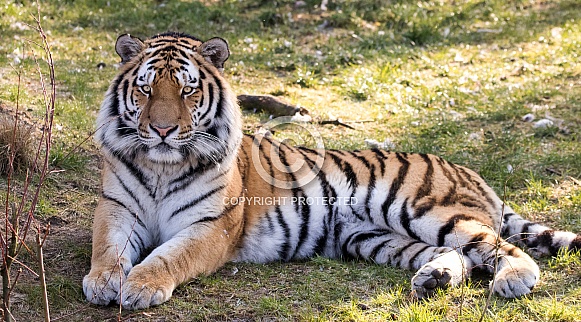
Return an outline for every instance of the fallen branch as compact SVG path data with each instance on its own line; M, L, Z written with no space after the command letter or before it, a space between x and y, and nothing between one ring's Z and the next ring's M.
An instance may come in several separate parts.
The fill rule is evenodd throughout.
M318 124L323 125L331 124L332 125L342 126L346 127L350 129L356 130L357 129L347 124L341 120L340 119L336 119L334 120L322 120L317 122Z
M309 115L309 111L302 107L291 104L279 98L269 95L243 95L245 94L237 96L241 109L250 110L254 112L259 111L263 111L274 117L286 116ZM335 119L333 120L325 120L313 121L315 120L306 121L322 125L331 125L342 126L351 129L358 130L348 123L363 123L376 122L373 120L366 120L344 121L340 119Z
M309 114L308 110L302 107L296 106L291 104L271 95L243 95L237 95L240 107L247 110L256 111L263 111L276 117L279 116L293 116L299 113L302 115Z

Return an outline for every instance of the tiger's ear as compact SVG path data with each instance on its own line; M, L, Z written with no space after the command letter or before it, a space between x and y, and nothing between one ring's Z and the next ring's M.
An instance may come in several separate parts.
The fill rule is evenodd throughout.
M122 63L126 63L138 54L143 50L145 46L143 42L139 38L132 36L129 34L125 34L118 37L116 42L115 49L117 53L122 59Z
M224 62L228 59L230 54L228 44L224 39L216 37L208 40L201 45L198 49L198 53L203 56L205 60L209 62L217 68L220 73L223 73Z

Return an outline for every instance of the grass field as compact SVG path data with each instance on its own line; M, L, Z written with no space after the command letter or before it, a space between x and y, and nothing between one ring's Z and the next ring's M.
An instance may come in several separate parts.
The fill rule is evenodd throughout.
M237 93L276 95L308 109L315 120L341 119L356 129L333 125L317 126L327 148L364 149L366 139L389 140L397 151L433 153L477 170L507 201L519 214L558 228L581 233L581 7L578 0L448 0L431 1L391 0L330 0L326 12L319 9L320 1L209 0L197 1L152 1L54 0L41 2L42 23L48 34L55 63L58 96L51 167L60 171L49 175L36 215L42 225L51 223L52 230L45 247L48 290L53 319L68 321L126 320L131 321L276 321L280 320L331 321L477 321L484 313L484 321L581 321L581 260L578 254L539 259L543 278L531 296L511 301L494 296L486 309L489 276L477 276L464 287L437 294L430 300L418 302L409 298L411 272L367 263L333 261L321 258L299 263L230 264L213 275L196 279L177 289L169 303L140 312L118 312L118 308L90 306L83 299L81 280L90 268L91 221L99 190L99 155L91 140L81 143L92 133L97 109L120 60L114 50L115 38L124 33L145 37L168 30L186 32L204 39L219 36L228 40L232 54L225 67L225 75ZM33 1L0 1L0 104L15 107L18 91L16 70L24 72L19 102L33 119L42 117L41 98L33 57L42 51L26 41L38 37L27 25L37 10ZM39 282L24 271L13 297L15 317L20 321L42 320ZM270 115L245 112L245 131L252 132ZM553 126L538 129L521 118L527 114L552 120ZM35 268L31 255L24 254L20 260ZM6 178L0 176L0 192L5 190Z

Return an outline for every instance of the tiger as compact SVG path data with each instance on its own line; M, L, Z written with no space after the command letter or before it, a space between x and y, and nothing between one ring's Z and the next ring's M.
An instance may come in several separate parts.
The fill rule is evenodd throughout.
M473 268L481 267L494 275L493 291L506 299L529 295L541 276L536 261L519 247L524 246L534 255L555 255L562 249L581 250L581 236L576 233L556 230L528 220L515 213L476 172L433 155L376 149L347 151L293 146L263 134L245 134L242 125L242 114L235 95L224 75L224 65L231 53L227 41L218 37L204 41L184 33L167 32L142 40L128 34L119 36L114 47L121 60L119 72L110 85L97 116L95 138L102 156L101 191L94 215L93 224L91 268L83 280L83 290L87 300L98 305L117 303L127 310L143 309L166 302L177 287L203 274L211 274L229 262L265 263L307 259L319 256L342 260L362 260L416 271L411 280L411 295L421 299L428 298L438 290L461 285L470 277Z

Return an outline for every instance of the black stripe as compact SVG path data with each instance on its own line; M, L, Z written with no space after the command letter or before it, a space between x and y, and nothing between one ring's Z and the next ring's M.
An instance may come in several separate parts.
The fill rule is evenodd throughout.
M486 233L479 233L470 239L470 240L462 249L463 254L467 254L469 252L473 249L478 247L480 242L481 242L485 239L488 234Z
M225 109L223 105L227 102L226 101L223 96L223 86L219 78L215 77L214 76L214 80L218 89L218 93L219 95L215 113L214 118L222 118L224 110Z
M337 166L343 173L345 175L348 182L351 188L354 189L357 187L357 178L351 166L348 162L346 162L339 157L334 154L338 152L339 151L335 151L334 150L332 154L331 151L326 152L329 154L334 162Z
M171 59L175 59L179 57L175 56L176 52L183 57L188 57L187 53L183 50L179 48L173 43L170 43L166 46L156 50L150 54L149 53L149 57L151 57L160 56L165 57L169 55Z
M380 167L381 176L383 177L385 175L385 171L387 158L383 153L383 152L378 149L375 148L370 150L374 153L374 155L378 162Z
M201 81L203 80L199 80L198 87L199 88L201 89L202 93L202 95L200 95L200 100L197 105L198 109L203 107L205 95L204 96L203 90L204 82ZM200 121L200 119L197 120ZM199 114L199 111L198 112Z
M359 234L359 235L352 239L351 244L352 244L356 245L355 252L357 258L364 258L364 257L361 253L361 247L363 247L365 243L370 242L370 240L379 237L385 236L388 232L381 230L377 230L379 231L371 231Z
M182 58L176 57L174 57L174 61L175 61L180 64L183 65L189 65L189 61L186 60Z
M109 107L109 111L108 116L111 117L115 117L120 115L121 114L119 108L120 107L119 103L118 94L119 86L125 75L126 74L120 74L115 80L111 87L111 91L109 96L109 100L111 103L111 105L107 107Z
M468 187L470 184L470 182L465 179L460 170L460 166L457 165L449 162L448 161L444 161L450 166L450 168L454 170L456 177L461 187Z
M306 151L321 156L317 151L305 148L300 148L296 151L302 155L312 171L316 172L323 191L323 196L326 196L330 198L336 198L337 195L335 189L331 186L327 180L325 172L313 161L308 158L304 152ZM314 251L315 254L323 254L327 243L328 234L329 232L328 225L323 225L323 234L317 239L316 244ZM326 215L327 222L332 218L333 212L333 203L327 203L327 217Z
M194 174L198 173L198 166L194 167L191 165L190 165L187 171L186 171L181 175L178 177L174 179L169 182L169 186L175 185L187 179L190 179Z
M154 69L155 67L154 65L159 62L166 59L158 57L157 58L153 58L147 61L148 66L149 64L148 69Z
M200 122L207 116L209 112L213 110L214 100L214 94L213 87L212 83L207 83L207 85L208 91L207 89L208 97L208 105L206 110L199 119ZM201 95L204 96L204 93Z
M171 267L169 263L166 258L165 258L161 256L156 256L163 264L167 272L171 273L175 273L171 270Z
M239 171L241 175L241 180L243 187L247 186L246 179L248 172L250 168L250 158L246 150L247 149L240 148L239 150L238 159L238 163ZM241 153L244 157L244 161L242 162L240 161Z
M414 264L417 259L421 253L422 253L431 247L430 245L426 245L423 247L412 256L411 257L408 262L408 267L409 269L413 269L414 268Z
M117 172L115 171L111 171L114 175L125 192L126 193L130 196L137 205L142 213L145 213L144 208L140 203L138 198L135 195L132 190L127 187L124 182L119 176ZM113 167L110 165L112 169L113 170Z
M377 258L376 258L379 252L382 249L390 242L394 240L392 239L388 239L375 246L372 250L369 255L369 259L375 262L377 262Z
M351 239L355 237L356 235L362 233L358 231L356 231L351 234L344 239L341 245L341 253L344 258L349 259L357 259L348 251L348 247L349 247L351 243Z
M283 215L280 209L280 205L275 208L275 211L277 215L277 220L284 233L285 240L282 245L280 250L279 251L279 256L282 260L287 261L291 258L289 258L290 244L290 230L288 225L284 219Z
M388 195L386 199L382 205L382 211L384 218L385 222L389 227L388 218L388 212L390 207L394 202L396 198L397 193L403 184L408 172L409 166L410 165L409 161L404 158L400 153L396 153L396 156L401 165L398 171L398 175L397 176L392 183Z
M424 154L418 154L424 161L427 165L427 169L424 178L423 182L419 189L413 202L414 207L418 201L422 198L430 194L433 186L433 180L434 168L431 160L428 155Z
M336 222L334 226L333 233L334 234L333 236L334 238L333 245L339 245L339 240L342 234L343 230L343 224L340 222ZM337 214L334 210L333 217ZM332 218L328 220L331 221L332 221L333 218ZM339 254L343 256L345 255L343 254ZM347 259L349 259L349 257L344 258Z
M300 249L307 239L308 239L310 222L310 206L306 203L301 205L301 221L300 226L301 228L299 233L298 242L293 254L291 258L294 258L298 253Z
M412 238L417 240L421 240L420 237L415 234L411 228L411 222L409 214L407 208L408 202L408 198L406 198L402 205L402 206L400 210L400 221L402 226L406 231L409 237L413 237Z
M218 216L207 216L197 220L191 223L190 226L196 224L211 222L212 222L220 218L222 216L220 215Z
M137 130L136 128L132 128L127 124L120 118L117 118L116 121L117 126L115 130L117 136L123 139L133 136L137 136ZM108 140L107 145L108 147L110 143ZM126 152L124 151L117 151L120 152Z
M412 204L415 209L414 215L416 218L421 217L427 212L431 210L435 203L432 197L428 200L423 202L421 206L417 206L417 203L421 201L421 199L427 196L431 193L433 186L434 169L433 162L428 155L424 154L419 154L424 161L427 165L427 168L422 185L420 187Z
M128 236L127 241L133 249L136 254L140 254L141 252L139 247L135 245L133 241Z
M179 177L171 181L169 185L176 185L164 195L164 199L175 193L179 192L184 190L204 173L209 170L214 168L216 164L212 164L207 165L203 164L199 164L195 167L190 166L190 168L183 174ZM210 182L214 182L215 178L210 180ZM222 175L223 174L219 174L218 177Z
M144 173L135 166L133 162L120 155L118 159L129 171L133 177L135 177L143 187L147 190L150 197L154 199L154 194L150 187L148 185L148 180L146 180Z
M536 223L532 222L526 222L521 228L521 233L519 234L521 239L522 240L526 241L531 235L529 232L529 227L536 225L537 225Z
M296 178L286 158L287 149L293 152L288 146L282 143L278 145L274 144L270 139L265 137L265 139L271 143L275 148L275 153L279 158L280 161L286 169L286 174L290 179L292 183L292 187L291 189L293 193L293 197L298 197L298 192L303 190L297 187L298 181L297 183ZM295 210L298 211L298 202L296 207L295 205ZM286 149L281 149L281 146L284 146Z
M370 178L369 183L367 187L367 192L365 202L365 206L366 214L368 218L369 221L373 222L373 218L371 216L371 210L370 203L372 194L376 184L375 167L375 165L371 165L370 172Z
M393 255L392 260L394 260L394 261L402 256L403 252L412 246L417 244L421 242L417 241L413 241L406 245L407 246L402 247ZM398 260L397 264L393 265L395 266L398 267L401 267L401 261Z
M461 221L467 221L474 220L474 218L473 217L462 214L458 214L451 217L444 226L441 227L438 234L438 246L444 246L445 242L445 237L452 232L456 224Z
M482 186L479 177L475 177L469 174L463 167L459 167L459 171L469 178L472 183L476 185L478 191L480 191L481 195L485 197L485 198L491 206L495 205L494 201L485 190Z
M458 201L459 204L466 207L471 208L476 208L481 210L486 211L486 205L479 200L477 199L472 198L474 197L463 196L463 198Z
M458 183L446 165L446 161L439 157L436 159L439 165L442 170L445 177L452 183L452 187L449 188L448 193L444 196L440 202L441 206L446 206L454 204L456 201L458 192L457 189Z
M141 236L138 231L134 229L132 235L135 235L140 245L139 251L140 249L140 251L145 249L146 247L144 242ZM142 252L138 252L139 255Z
M213 189L199 197L182 206L172 213L169 218L170 220L175 216L181 212L182 212L196 205L214 194L219 191L225 188L225 186L223 185Z
M257 139L260 137L253 137L253 144L257 146L259 149L259 159L258 161L261 166L260 157L261 154L267 164L268 169L271 180L270 185L271 192L275 193L274 192L275 184L275 180L276 180L272 163L269 154L265 153L263 149L265 148L265 145L261 143L262 142ZM261 138L266 139L266 136ZM271 142L267 140L270 144Z
M512 216L517 215L514 213L505 213L503 216L503 222L505 223L509 221Z
M435 204L436 203L432 200L429 200L431 201L425 203L420 206L417 207L414 212L414 218L418 218L422 217L426 213L431 210L432 210Z
M363 163L366 168L368 169L372 166L371 165L368 160L364 157L354 152L349 152L350 155Z
M111 201L117 204L127 210L130 214L136 221L138 225L144 228L146 228L145 224L144 223L139 217L136 213L132 212L126 205L119 200L113 197L108 195L103 192L101 195L104 199Z
M129 85L129 81L127 79L123 81L122 98L123 96L123 105L126 106L127 104L127 97Z
M359 232L359 234L352 238L351 243L354 244L369 240L370 239L377 238L375 237L385 236L387 232L383 230L370 230L372 231L363 232Z

